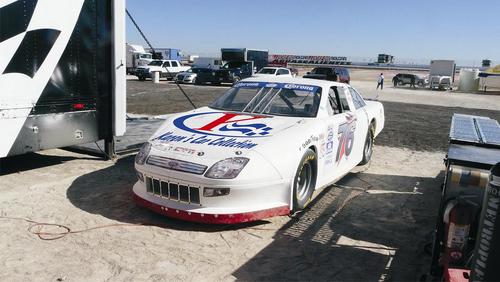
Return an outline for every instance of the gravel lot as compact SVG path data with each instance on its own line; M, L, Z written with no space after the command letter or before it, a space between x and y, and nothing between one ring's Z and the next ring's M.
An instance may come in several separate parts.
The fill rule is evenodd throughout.
M498 96L461 94L390 88L377 92L371 80L353 79L353 85L367 97L379 96L386 109L386 127L377 140L372 162L366 166L357 168L334 186L325 189L307 210L293 218L279 217L250 224L231 226L210 226L186 223L162 217L137 207L131 200L131 187L135 180L132 155L122 157L116 163L62 150L52 150L6 159L2 164L10 169L0 177L0 237L0 281L33 280L83 281L164 280L304 280L371 281L376 280L415 281L427 272L430 258L423 247L430 242L440 195L440 185L443 180L443 164L451 115L455 112L484 115L500 119ZM176 86L167 82L155 84L130 80L128 84L128 112L136 114L159 115L191 109ZM34 224L19 218L64 225L74 231L103 227L70 234L57 240L45 241L30 233L28 228ZM185 90L198 106L206 105L227 87L195 86L186 85ZM40 230L62 232L60 226ZM479 102L471 105L471 98Z

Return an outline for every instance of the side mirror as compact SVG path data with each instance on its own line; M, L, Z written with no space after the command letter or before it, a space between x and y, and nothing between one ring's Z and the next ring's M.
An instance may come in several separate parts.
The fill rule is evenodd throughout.
M310 72L306 72L306 74L310 74Z

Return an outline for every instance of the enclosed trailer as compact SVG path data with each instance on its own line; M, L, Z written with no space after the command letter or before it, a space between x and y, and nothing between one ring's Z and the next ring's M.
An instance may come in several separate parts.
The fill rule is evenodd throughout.
M114 153L114 136L124 135L126 125L125 34L125 0L23 0L21 1L0 1L0 127L2 131L2 138L0 142L0 157L16 155L23 153L105 140L106 150L109 155Z
M269 53L268 50L262 50L242 48L221 48L221 58L223 62L247 62L252 64L254 72L258 71L262 68L267 66Z

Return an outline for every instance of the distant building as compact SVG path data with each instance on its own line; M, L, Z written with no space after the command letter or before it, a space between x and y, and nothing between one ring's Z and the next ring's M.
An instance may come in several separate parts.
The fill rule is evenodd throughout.
M377 63L382 64L393 64L394 62L394 56L387 54L378 54L378 58Z

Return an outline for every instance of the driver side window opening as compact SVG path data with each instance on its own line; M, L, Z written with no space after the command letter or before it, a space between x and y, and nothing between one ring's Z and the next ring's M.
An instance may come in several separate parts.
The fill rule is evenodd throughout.
M349 112L350 110L349 104L346 95L346 89L343 87L339 87L341 88L337 88L337 91L340 104L343 113L344 112Z
M336 87L332 87L329 89L328 98L329 103L330 107L330 111L329 112L333 115L340 113L340 109L338 100L337 96L337 91Z
M170 62L166 61L168 62L164 62L163 67L170 67Z
M350 111L350 110L349 104L346 97L345 89L346 88L333 86L329 90L329 96L328 98L331 109L333 112L333 114L336 114Z

